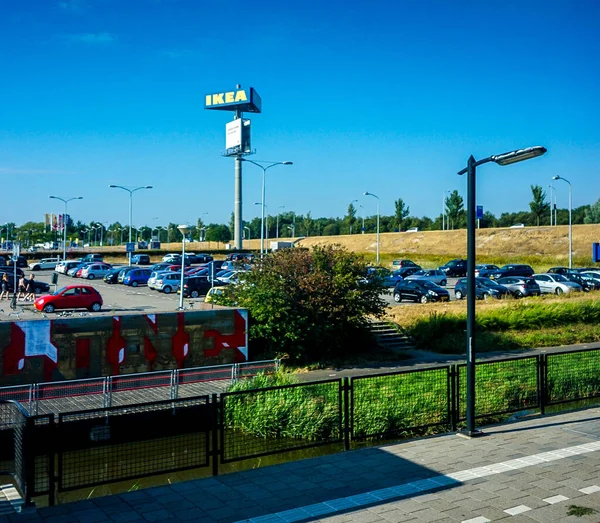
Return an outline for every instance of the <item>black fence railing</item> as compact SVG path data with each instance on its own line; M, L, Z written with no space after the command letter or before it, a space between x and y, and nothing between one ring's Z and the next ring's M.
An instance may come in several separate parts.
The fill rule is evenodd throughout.
M221 473L220 465L281 453L329 445L325 452L348 450L366 440L396 439L457 430L464 420L466 397L466 366L459 364L381 374L237 391L133 405L100 408L66 413L32 416L15 401L0 401L0 471L11 474L27 501L44 494L52 505L58 493L190 469L205 469L204 475ZM585 401L600 397L600 349L583 350L486 361L476 363L476 414L480 424L505 420L518 412L545 414L546 407L570 404L577 408L585 405Z

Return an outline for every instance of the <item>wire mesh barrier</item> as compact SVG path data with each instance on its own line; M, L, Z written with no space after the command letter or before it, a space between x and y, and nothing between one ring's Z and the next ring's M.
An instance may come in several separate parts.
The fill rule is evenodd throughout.
M98 408L33 416L17 403L0 399L0 468L12 474L27 498L46 494L52 505L56 493L191 469L213 469L205 473L216 475L227 468L220 465L266 456L321 447L320 452L334 452L341 444L347 450L367 440L399 439L455 430L465 417L466 389L466 364L446 365L414 370L251 389L256 382L234 380L276 370L268 361L249 364L115 377L99 380L79 380L71 383L71 390L64 387L56 389L49 384L33 385L32 389L13 387L7 394L23 398L30 405L54 401L68 401L67 390L73 391L72 401L88 396L119 401L128 394L136 394L147 402L115 406L105 402ZM477 362L475 366L476 416L481 424L507 419L515 412L544 412L544 405L566 404L563 409L580 407L582 401L600 397L600 350L595 349ZM221 383L225 392L189 396L194 391L208 383ZM148 402L158 390L167 400ZM285 454L276 459L297 459L297 455Z
M546 405L557 405L567 402L585 400L600 397L600 349L589 349L581 351L551 354L544 355L542 363L544 370L543 374Z
M451 403L451 367L446 366L427 369L351 378L351 404L350 408L351 418L351 434L353 440L397 436L404 437L427 434L437 427L437 431L450 429L452 425Z
M232 392L221 394L220 410L221 414L220 446L221 462L225 463L277 453L319 446L343 441L343 414L341 380L323 381Z
M5 400L11 400L19 403L23 408L29 412L31 412L33 401L33 393L34 385L18 385L16 386L12 386L0 388L0 401Z
M107 378L89 378L91 379L72 380L64 382L52 382L42 383L34 385L34 414L45 414L69 410L77 410L89 408L97 408L105 406L105 398Z
M116 407L60 414L56 428L56 435L58 458L58 491L65 491L158 474L209 466L209 447L212 418L208 396L198 398L158 402L122 407Z
M279 370L279 360L265 360L267 361L247 362L237 364L236 378L243 378L254 377L260 373L267 374L271 374Z
M6 474L13 477L17 487L19 488L24 497L27 495L27 486L24 438L25 427L27 420L27 412L16 402L9 400L0 400L0 474Z
M479 418L491 418L521 411L540 408L541 404L538 392L539 372L539 356L521 357L475 363L475 416ZM467 381L466 377L467 369L466 364L457 365L457 416L459 421L463 421L466 417L466 395Z

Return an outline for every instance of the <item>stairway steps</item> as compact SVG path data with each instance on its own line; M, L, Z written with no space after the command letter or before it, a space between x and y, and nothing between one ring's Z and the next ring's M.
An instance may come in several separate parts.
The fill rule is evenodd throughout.
M390 350L407 350L414 349L414 342L410 337L404 334L398 329L386 322L372 322L370 326L370 331L373 335L378 345L382 348Z

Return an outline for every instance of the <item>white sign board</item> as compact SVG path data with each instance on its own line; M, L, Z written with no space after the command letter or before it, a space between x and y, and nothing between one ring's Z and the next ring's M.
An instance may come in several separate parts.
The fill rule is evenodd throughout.
M240 147L242 143L242 119L238 118L226 124L226 149L230 149Z

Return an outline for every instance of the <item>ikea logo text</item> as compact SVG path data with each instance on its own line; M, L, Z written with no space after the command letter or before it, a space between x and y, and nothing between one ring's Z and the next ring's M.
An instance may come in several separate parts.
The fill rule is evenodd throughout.
M206 95L205 102L206 106L228 104L233 103L244 102L248 101L247 95L245 90L239 90L234 92L234 91L209 95Z

